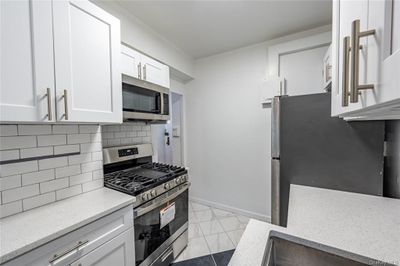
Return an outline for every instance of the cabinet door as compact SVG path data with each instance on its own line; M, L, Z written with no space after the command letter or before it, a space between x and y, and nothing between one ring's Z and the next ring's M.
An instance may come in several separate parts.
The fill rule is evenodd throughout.
M369 1L369 8L368 27L364 30L375 30L375 35L368 36L368 40L367 82L374 85L374 89L362 92L366 99L366 107L384 104L391 101L400 99L400 42L400 0L391 0L389 1Z
M134 50L122 44L121 49L121 73L131 77L137 78L141 78L139 74L141 70L140 58L140 54Z
M349 103L348 106L343 106L343 93L346 89L350 91L350 79L351 81L350 72L351 63L349 60L349 64L344 64L344 58L345 54L343 41L345 37L351 37L352 21L359 19L361 23L360 28L365 29L369 26L367 25L368 7L368 1L348 1L342 0L333 2L333 44L332 48L333 56L336 56L335 61L333 63L334 77L332 81L332 115L337 115L362 108L365 103L365 99L362 98L358 103ZM361 49L359 59L360 57L359 65L360 63L359 80L360 84L366 84L365 66L366 58L366 49ZM348 69L347 73L349 82L348 88L344 88L343 83L343 75L345 66ZM361 38L360 43L361 47L366 47L366 38Z
M1 42L0 51L1 71L0 84L0 121L33 122L50 122L54 121L54 114L49 117L49 112L54 111L54 83L52 18L51 1L36 1L22 0L20 1L0 1L0 38ZM47 87L51 91L47 100Z
M170 87L169 82L169 67L153 59L143 55L141 57L142 68L143 67L142 79L147 81L153 83L169 88Z
M57 119L61 121L82 122L122 122L122 97L120 63L120 21L88 1L53 1L55 67L57 102Z
M130 266L135 265L135 258L134 239L133 228L128 230L106 243L83 257L71 264L71 266L108 266L112 265L119 266Z

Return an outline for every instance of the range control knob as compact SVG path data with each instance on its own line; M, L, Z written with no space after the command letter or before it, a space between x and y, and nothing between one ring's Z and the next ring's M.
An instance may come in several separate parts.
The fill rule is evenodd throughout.
M147 193L146 193L141 196L142 200L147 200L149 198Z
M187 180L187 176L182 176L181 178L182 182L188 181Z
M165 183L164 185L164 189L170 189L170 184L169 183Z
M175 179L175 182L176 184L180 184L181 183L181 179L179 177Z
M155 190L151 190L150 195L151 193L152 198L153 197L157 196L157 194Z

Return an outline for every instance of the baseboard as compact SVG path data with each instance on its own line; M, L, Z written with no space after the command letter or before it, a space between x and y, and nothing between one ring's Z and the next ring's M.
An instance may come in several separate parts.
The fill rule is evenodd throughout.
M270 223L271 221L271 217L269 216L253 212L241 209L227 205L215 202L202 199L194 197L190 197L190 201L191 200L198 203L212 207L228 211L237 214L245 216Z

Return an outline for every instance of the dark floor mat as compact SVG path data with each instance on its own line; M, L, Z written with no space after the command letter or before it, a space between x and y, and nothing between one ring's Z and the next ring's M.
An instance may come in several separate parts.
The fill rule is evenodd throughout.
M231 258L235 250L228 250L223 252L212 254L213 257L217 265L218 266L226 266L228 265Z

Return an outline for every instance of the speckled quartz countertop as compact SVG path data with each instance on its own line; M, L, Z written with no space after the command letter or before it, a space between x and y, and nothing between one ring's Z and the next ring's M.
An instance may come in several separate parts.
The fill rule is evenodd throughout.
M270 231L276 231L295 236L377 260L400 265L400 200L331 190L308 187L304 186L292 185L289 203L288 224L287 228L272 225L268 223L252 220L249 223L238 245L229 265L232 266L261 265L266 245Z
M12 216L0 219L0 264L18 256L83 226L115 211L131 204L135 201L135 197L130 196L107 188L102 188L71 198L57 202L38 208Z

